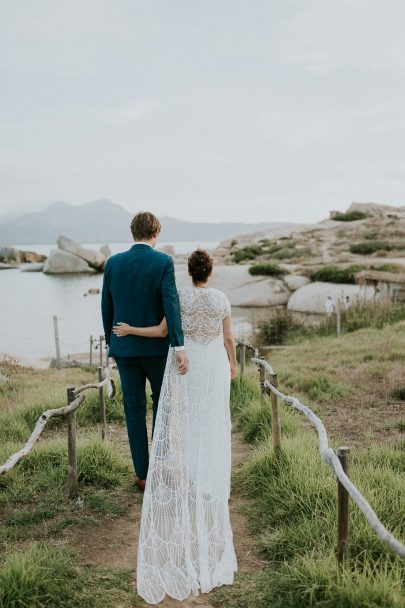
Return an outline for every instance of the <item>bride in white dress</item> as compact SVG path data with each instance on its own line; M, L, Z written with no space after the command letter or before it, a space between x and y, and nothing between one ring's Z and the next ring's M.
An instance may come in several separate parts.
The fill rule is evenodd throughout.
M189 372L185 375L177 374L174 350L170 348L160 396L142 510L137 565L137 593L150 604L157 604L167 595L178 600L185 600L191 594L206 593L218 586L232 583L237 566L230 523L228 503L230 492L231 462L231 425L229 403L231 377L235 377L237 372L235 344L231 326L231 310L228 298L219 290L207 287L207 282L212 271L212 259L205 250L197 250L189 257L189 273L193 280L193 286L179 290L179 296L186 351L189 361ZM146 336L166 335L166 324L164 319L159 327L134 328L122 323L116 331Z

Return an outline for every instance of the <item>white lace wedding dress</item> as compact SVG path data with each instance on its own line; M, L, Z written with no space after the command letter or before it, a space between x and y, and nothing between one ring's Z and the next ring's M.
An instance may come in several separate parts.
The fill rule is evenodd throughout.
M229 515L228 502L230 491L231 459L231 426L229 404L230 380L230 365L223 341L222 320L231 313L227 296L215 289L190 287L179 291L180 303L186 350L189 361L189 372L184 376L177 374L174 349L170 349L160 397L142 511L137 566L137 588L139 595L152 605L158 603L167 595L182 601L192 593L209 592L213 587L232 583L237 566Z

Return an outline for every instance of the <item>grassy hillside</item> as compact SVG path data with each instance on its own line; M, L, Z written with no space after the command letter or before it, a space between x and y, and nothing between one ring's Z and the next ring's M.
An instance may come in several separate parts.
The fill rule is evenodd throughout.
M253 454L239 469L234 477L234 487L251 498L248 514L252 530L266 564L264 570L238 577L234 587L221 589L214 596L216 606L232 608L302 608L311 607L334 608L397 608L405 606L404 588L405 562L397 557L378 539L354 503L350 507L350 564L344 572L338 571L334 554L336 539L336 483L333 473L320 459L315 432L301 415L282 405L283 452L281 459L276 459L271 444L271 414L269 401L260 402L256 370L251 370L247 377L233 386L233 407L235 423L255 448ZM405 453L403 404L392 396L392 387L402 383L403 375L403 355L402 348L405 323L382 330L363 330L337 340L329 338L312 340L292 349L278 350L269 357L279 376L280 387L283 392L298 396L322 416L331 438L331 446L363 444L368 447L356 447L351 453L350 476L367 498L389 530L401 540L405 540Z
M276 462L269 438L271 419L269 403L260 401L257 370L251 366L244 380L232 383L232 409L235 426L253 446L252 455L237 469L233 480L236 496L243 494L252 532L265 569L237 575L234 587L220 589L206 600L216 606L230 608L303 608L315 606L326 608L404 608L403 584L405 567L375 536L356 507L351 504L350 569L338 573L333 552L336 538L336 482L329 468L321 462L313 429L301 416L282 404L283 456ZM62 419L49 424L35 450L10 473L0 478L0 608L65 608L124 608L141 604L132 587L132 546L122 567L111 567L113 544L106 545L104 533L126 518L129 531L138 523L130 507L142 499L134 489L132 467L129 459L120 393L107 405L108 439L102 442L98 428L97 391L88 394L84 405L78 412L78 453L80 500L67 500L66 425ZM388 527L399 539L405 540L405 405L405 383L403 379L405 321L379 329L365 329L342 336L309 338L299 344L276 349L267 356L278 374L281 391L298 396L321 416L328 430L333 448L344 443L351 447L350 475ZM27 370L5 361L0 366L0 370L10 381L0 385L0 458L2 462L24 443L43 409L66 404L66 388L95 380L94 370ZM100 563L91 565L82 557L89 545L88 555L100 552Z

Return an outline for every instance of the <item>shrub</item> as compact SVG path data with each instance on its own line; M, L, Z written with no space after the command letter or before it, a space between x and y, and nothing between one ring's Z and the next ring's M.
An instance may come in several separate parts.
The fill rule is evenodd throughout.
M263 253L262 247L258 245L251 245L237 250L231 253L234 262L238 263L242 261L255 259L259 255Z
M370 241L352 244L350 247L350 252L356 254L369 255L378 251L391 251L394 247L389 243L385 241L374 240L368 240Z
M364 219L368 217L368 214L365 213L360 211L349 211L347 212L339 212L334 215L332 219L338 221L347 221L345 222L360 220Z
M264 344L282 344L291 336L300 332L303 333L306 331L302 324L295 321L290 312L286 309L282 309L276 311L269 320L260 322L259 327L259 335L260 341Z
M256 264L249 267L249 273L253 276L257 275L276 276L280 276L286 273L286 271L278 265L269 263L264 263L260 264Z
M316 271L311 274L311 280L316 281L329 282L333 283L354 284L355 280L356 274L362 270L362 267L355 265L353 265L347 268L340 268L336 266L330 265L332 266L326 266Z
M392 397L395 399L405 401L405 387L399 387L401 388L397 388L392 391Z

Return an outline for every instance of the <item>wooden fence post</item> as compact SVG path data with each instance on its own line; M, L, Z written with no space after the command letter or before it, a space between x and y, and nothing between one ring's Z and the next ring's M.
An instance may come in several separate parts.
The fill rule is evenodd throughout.
M56 350L56 365L59 370L61 366L60 342L59 338L58 323L58 318L55 314L53 317L54 330L54 334Z
M338 338L341 334L341 316L340 301L338 298L336 306L336 334Z
M278 454L281 449L281 426L277 395L272 392L271 394L272 416L272 434L273 448L275 453ZM276 387L278 386L278 381L277 374L272 374L270 377L270 381L273 386Z
M265 390L263 386L264 381L265 383L266 377L266 371L264 367L260 365L259 368L260 379L261 389L261 396L262 404L265 400ZM263 356L259 356L259 359L264 359L264 357Z
M338 528L337 551L337 558L339 566L342 567L347 560L348 556L349 515L349 494L338 479L338 490L337 494L338 504ZM350 450L350 448L346 446L337 448L336 452L343 469L346 474L348 473L348 457Z
M241 347L240 360L240 377L242 378L244 374L245 369L246 355L246 347L243 343Z
M92 366L93 347L93 337L91 334L90 339L90 350L89 365Z
M99 387L99 407L100 417L101 429L102 439L105 439L106 423L106 414L104 394L104 386ZM98 368L98 381L99 383L103 381L103 369L100 365Z
M103 364L103 336L100 336L99 339L99 345L100 353L99 351L100 363L101 368Z
M74 498L78 496L77 460L76 443L76 410L68 415L67 425L68 423L68 486L69 498ZM75 398L74 391L74 387L69 387L67 390L67 401L69 405Z

